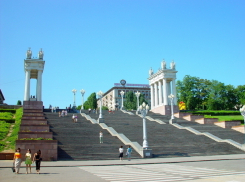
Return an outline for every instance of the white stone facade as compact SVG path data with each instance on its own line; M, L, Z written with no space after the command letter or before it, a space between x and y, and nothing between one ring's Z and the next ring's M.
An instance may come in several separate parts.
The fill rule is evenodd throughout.
M41 51L39 51L39 58L37 59L31 58L31 52L29 49L27 52L27 57L24 61L25 80L25 86L24 97L24 101L42 101L42 75L44 68L45 61L43 61L43 52ZM31 98L30 95L30 79L37 79L36 92L36 96L33 96L36 98Z
M136 93L138 91L142 94L146 95L145 96L145 100L147 100L150 105L151 101L151 94L149 86L147 87L130 87L124 86L126 87L113 87L104 94L102 98L102 105L107 107L111 110L116 110L116 108L120 109L122 105L122 98L120 94L121 91L124 91L123 103L124 102L126 101L125 97L127 92L131 91L134 93ZM100 103L99 99L97 102L97 107L99 107Z
M171 105L169 98L167 97L171 94L175 95L173 102L174 105L177 105L176 92L176 75L177 71L175 69L175 63L172 61L168 70L166 67L166 62L162 61L161 65L161 69L159 69L155 74L151 68L149 71L149 78L148 78L151 91L152 95L151 100L151 110L162 114L166 114L166 111L161 111L161 109L165 110L169 110L169 107L165 107Z

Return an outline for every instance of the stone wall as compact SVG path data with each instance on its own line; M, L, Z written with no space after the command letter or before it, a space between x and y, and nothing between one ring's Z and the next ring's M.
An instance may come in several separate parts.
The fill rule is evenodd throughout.
M218 122L218 119L216 118L199 118L201 119L197 119L194 121L200 124L215 124L213 123Z
M53 133L51 132L19 132L18 135L18 139L27 138L53 138Z
M231 127L236 126L241 125L241 121L221 121L219 122L215 122L214 124L223 128L233 128Z
M164 115L171 115L171 105L161 105L163 106L158 106L155 108L154 108L150 110L154 113L158 113ZM174 105L173 108L174 109L174 113L180 112L179 111L179 109L177 105Z
M57 152L57 140L16 140L16 148L21 148L22 160L24 160L25 154L27 150L27 149L31 149L32 154L32 158L34 154L35 153L39 150L41 150L42 156L43 161L48 161L57 160L58 153Z
M0 105L0 108L3 109L18 109L24 106L20 105Z
M57 152L57 140L34 140L32 139L41 138L53 138L53 133L49 131L49 126L43 112L43 102L39 101L24 101L23 109L23 114L19 132L18 135L18 139L28 138L33 140L17 140L16 143L16 148L20 148L23 155L24 156L27 150L27 149L31 149L33 155L37 150L41 149L42 153L42 157L44 161L57 160L58 155Z

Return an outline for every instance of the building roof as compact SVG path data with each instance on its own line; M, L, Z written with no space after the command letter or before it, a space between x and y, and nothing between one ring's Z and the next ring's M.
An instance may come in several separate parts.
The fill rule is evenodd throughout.
M112 87L112 88L108 90L108 91L103 94L103 96L104 96L110 92L115 89L120 89L121 90L125 89L136 90L140 90L138 89L143 90L150 90L150 88L140 87Z
M4 100L5 100L4 95L3 96L2 92L0 88L0 94L3 99Z

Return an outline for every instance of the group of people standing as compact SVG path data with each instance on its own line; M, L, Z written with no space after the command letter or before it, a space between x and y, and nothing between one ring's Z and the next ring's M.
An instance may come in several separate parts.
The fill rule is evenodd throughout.
M132 150L131 146L129 145L127 149L125 154L130 162L131 159L131 156ZM119 155L120 161L123 161L123 153L124 151L123 146L120 146L119 151Z
M61 110L63 111L59 111L59 117L63 117L67 116L67 110Z
M34 162L35 160L36 166L36 170L37 174L40 174L40 165L42 160L41 156L41 152L39 149L34 155L32 159L32 156L31 151L32 150L28 149L25 155L26 172L26 174L28 174L28 170L29 168L31 174L31 166ZM21 165L22 159L21 159L22 157L20 151L21 153L21 149L19 148L18 148L15 153L14 155L13 162L16 175L17 174L19 174L20 167Z

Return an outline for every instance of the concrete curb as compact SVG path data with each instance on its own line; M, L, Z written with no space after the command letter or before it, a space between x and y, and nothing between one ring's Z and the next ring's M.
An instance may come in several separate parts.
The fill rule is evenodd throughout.
M126 111L124 110L120 110L124 113L126 113L130 115L135 115L131 112Z
M166 123L159 119L155 119L149 116L144 117L150 121L154 121L160 124L166 124ZM142 118L144 118L139 114L135 114L138 116Z

